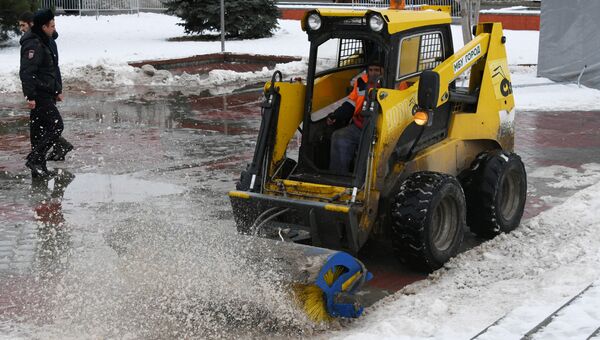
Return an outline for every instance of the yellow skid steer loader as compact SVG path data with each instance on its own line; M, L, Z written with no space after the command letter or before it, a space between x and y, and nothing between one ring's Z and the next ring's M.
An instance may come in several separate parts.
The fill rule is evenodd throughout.
M412 266L430 271L437 269L458 253L467 228L480 236L489 237L515 229L520 224L526 197L526 173L520 157L513 152L515 109L501 23L482 23L474 27L474 39L454 53L449 13L433 11L319 9L307 12L301 24L311 42L306 80L283 81L279 72L265 85L262 120L252 163L242 173L236 190L229 193L238 232L279 240L277 248L291 242L310 248L324 248L344 252L344 261L330 262L338 253L318 259L324 264L315 266L309 254L306 259L315 268L328 268L310 279L320 281L315 292L324 302L320 313L309 311L313 307L304 301L305 307L315 319L325 319L326 315L356 317L362 310L351 297L371 276L354 256L369 238L391 240L394 252L389 254ZM328 124L329 113L346 101L354 83L359 80L374 58L384 67L375 87L366 90L364 103L357 111L363 118L360 139L348 171L335 171L330 168L332 132L353 122L347 120L339 126Z

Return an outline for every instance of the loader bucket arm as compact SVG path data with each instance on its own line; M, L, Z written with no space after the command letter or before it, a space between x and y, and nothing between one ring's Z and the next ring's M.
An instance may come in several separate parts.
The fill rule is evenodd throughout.
M448 102L465 103L473 107L471 113L477 114L454 114L450 123L448 137L465 140L488 140L505 150L512 150L514 145L514 98L508 68L508 64L505 47L506 38L502 34L502 25L498 23L482 23L477 26L477 36L453 55L432 70L422 72L418 87L418 106L421 110L431 114L432 120L434 110ZM466 94L463 90L457 91L453 82L470 69L469 84Z
M265 156L267 157L268 149L273 143L274 136L271 132L277 124L281 96L275 82L277 77L282 81L282 75L280 71L277 71L273 74L270 86L265 92L265 99L261 105L262 113L262 118L254 154L253 159L242 181L246 181L242 185L251 191L258 191L260 187L256 181L262 177L266 176L267 169L263 169Z
M434 99L434 106L430 107L424 103L419 102L419 106L424 109L432 110L442 105L450 99L449 86L452 82L476 63L483 58L487 58L487 54L490 42L490 33L481 33L472 40L453 55L431 71L425 72L433 72L438 74L439 84L439 91L437 91L437 100ZM428 84L421 82L419 84L419 98L428 97L422 93L427 91Z

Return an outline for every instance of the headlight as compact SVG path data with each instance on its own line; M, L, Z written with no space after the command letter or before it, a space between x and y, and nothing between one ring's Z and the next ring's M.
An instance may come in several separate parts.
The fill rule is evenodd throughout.
M429 115L427 112L423 111L417 111L414 115L413 117L414 121L417 125L422 126L428 124L429 119Z
M322 20L319 14L315 13L308 15L307 21L308 27L312 30L319 30L322 24Z
M372 15L369 19L369 25L372 30L376 32L378 32L382 30L384 26L384 22L383 18L379 15Z

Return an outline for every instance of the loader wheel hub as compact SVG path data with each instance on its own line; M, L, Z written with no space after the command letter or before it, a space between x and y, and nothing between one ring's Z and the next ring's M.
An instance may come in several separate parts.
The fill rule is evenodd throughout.
M502 180L501 191L501 197L500 210L503 218L507 220L511 220L517 211L519 207L520 203L520 197L519 193L520 187L520 178L519 174L515 169L511 169Z
M437 206L433 215L432 228L433 226L433 242L436 248L443 251L449 248L452 244L459 225L459 219L457 203L451 196L446 196Z

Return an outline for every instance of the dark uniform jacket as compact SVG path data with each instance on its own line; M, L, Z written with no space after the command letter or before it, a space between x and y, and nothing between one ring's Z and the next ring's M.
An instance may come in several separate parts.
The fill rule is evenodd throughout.
M58 66L58 53L55 41L56 35L49 39L43 32L35 32L32 30L23 35L20 41L21 47L20 77L24 95L30 100L54 98L62 92L62 81L59 67Z

